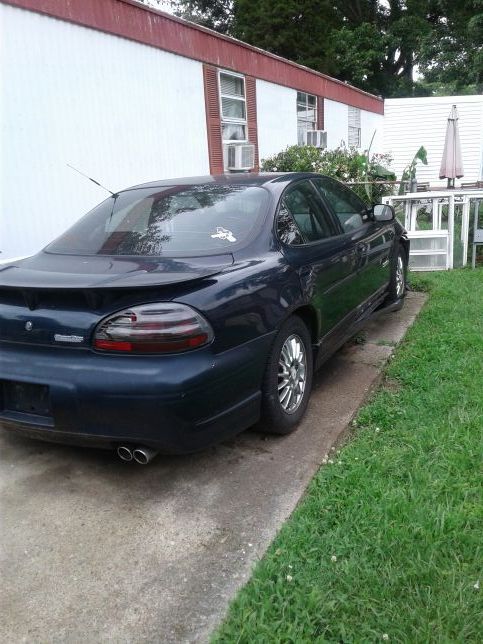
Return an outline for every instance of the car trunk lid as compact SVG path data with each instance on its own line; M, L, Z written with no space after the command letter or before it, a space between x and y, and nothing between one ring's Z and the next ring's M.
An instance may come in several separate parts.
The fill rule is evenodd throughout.
M38 256L0 268L0 341L79 348L91 346L91 339L94 328L101 319L112 312L140 303L174 299L179 285L199 282L201 286L206 279L215 275L233 264L233 256L229 254L208 257L186 258L136 258L60 256L42 253Z

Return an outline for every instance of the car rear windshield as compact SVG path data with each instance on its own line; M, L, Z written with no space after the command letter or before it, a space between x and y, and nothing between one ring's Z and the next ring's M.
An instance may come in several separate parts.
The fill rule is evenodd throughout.
M156 256L163 255L184 256L225 252L244 244L255 235L266 210L268 195L266 190L257 186L208 184L192 186L168 186L128 190L108 199L95 208L45 249L48 253L86 255Z

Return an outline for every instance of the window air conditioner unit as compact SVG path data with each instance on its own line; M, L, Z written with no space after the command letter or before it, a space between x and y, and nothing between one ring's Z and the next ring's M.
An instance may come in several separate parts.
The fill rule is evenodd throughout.
M253 169L255 164L255 146L252 144L229 144L227 147L227 169L231 171L236 170L240 171Z
M306 133L306 145L308 145L323 149L327 148L327 132L323 130L307 130Z

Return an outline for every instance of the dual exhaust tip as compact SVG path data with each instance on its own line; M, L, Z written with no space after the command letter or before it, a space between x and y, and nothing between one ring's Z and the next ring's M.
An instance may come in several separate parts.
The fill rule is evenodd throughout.
M148 447L140 446L133 449L128 446L122 445L117 448L117 454L121 460L127 462L134 461L142 465L146 465L157 455L157 450Z

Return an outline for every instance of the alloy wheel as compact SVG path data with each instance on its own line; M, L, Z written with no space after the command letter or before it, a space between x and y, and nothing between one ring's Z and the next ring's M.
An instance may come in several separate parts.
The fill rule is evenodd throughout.
M306 385L306 352L304 344L298 335L292 333L285 341L282 347L279 359L278 380L278 393L280 405L286 413L291 414L295 412L299 407L303 399Z
M396 289L397 297L400 298L403 296L405 287L404 262L402 257L399 253L397 261L396 274Z

